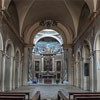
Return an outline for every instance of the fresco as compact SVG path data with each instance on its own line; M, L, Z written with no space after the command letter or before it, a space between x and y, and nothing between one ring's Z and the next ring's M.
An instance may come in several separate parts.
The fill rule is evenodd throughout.
M43 41L45 42L41 41L37 43L34 49L34 52L37 54L53 54L62 53L62 46L58 43L60 42L47 42Z

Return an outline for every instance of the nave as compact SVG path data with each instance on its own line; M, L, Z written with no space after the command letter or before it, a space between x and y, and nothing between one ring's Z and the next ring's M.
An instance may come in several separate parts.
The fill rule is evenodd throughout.
M43 99L57 99L57 95L59 90L67 91L64 93L68 93L70 91L75 91L80 90L87 91L95 93L94 98L100 91L100 45L100 0L0 0L0 89L2 95L2 92L4 96L6 92L13 91L24 91L30 92L31 97L38 91L40 91L41 97ZM18 93L13 95L27 95L27 93L22 94ZM25 96L19 99L25 99ZM63 84L68 83L66 86ZM7 95L11 95L13 94L6 94ZM91 93L89 96L93 94ZM16 96L16 100L18 99ZM78 100L83 98L79 98ZM85 93L84 94L86 97Z
M40 91L41 96L41 100L57 100L57 95L59 90L60 92L60 90L65 93L66 96L68 96L68 92L80 92L85 91L81 89L74 86L68 85L69 84L65 85L60 85L62 84L56 85L47 85L49 84L45 85L41 84L43 85L34 85L24 86L18 89L12 90L17 92L21 91L25 91L30 92L30 99L32 99L33 95L38 91Z

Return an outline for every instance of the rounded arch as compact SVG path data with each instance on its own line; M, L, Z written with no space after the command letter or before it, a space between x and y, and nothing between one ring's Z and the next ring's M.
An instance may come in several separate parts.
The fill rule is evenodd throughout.
M87 40L84 40L82 51L82 57L84 58L85 62L86 60L89 56L90 52L90 46Z
M92 47L89 41L88 40L84 40L82 50L82 57L84 58L89 58L90 54L90 52L92 49ZM83 59L85 60L87 59Z
M81 56L81 54L80 47L76 52L76 61L79 61Z
M98 42L100 43L99 41L100 35L100 31L98 32L97 32L96 36L95 36L93 49L95 51L96 50L100 50ZM97 47L97 45L98 45L98 46Z
M15 51L17 53L18 51L19 55L19 62L21 59L21 53L19 48L17 47Z
M89 40L84 40L82 50L83 66L83 71L82 69L83 77L82 75L83 79L83 86L84 90L90 90L90 86L91 86L90 82L91 74L92 66L90 62L91 62L90 59L90 45L88 41ZM91 65L91 66L90 67L90 65Z
M95 79L97 80L95 80L97 84L96 83L96 88L95 88L98 92L100 89L99 85L100 83L100 77L99 79L100 71L100 31L98 31L95 37L94 44L94 50L95 64L95 72L96 74Z
M33 42L33 40L36 34L42 30L44 29L48 29L47 28L39 25L39 23L37 23L33 25L28 32L24 39L25 43L28 44L28 43L32 44ZM71 44L72 42L72 37L68 30L62 25L60 24L58 24L58 27L52 27L51 29L55 30L56 32L61 33L62 38L64 43L67 44L65 43Z
M78 50L76 52L76 62L74 74L75 76L74 75L75 80L75 84L77 87L81 87L81 63L80 65L81 53L80 48L78 48Z
M43 36L39 38L33 43L35 44L40 40L43 38L50 37L55 39L62 45L63 44L61 40L55 36Z
M15 57L14 56L14 47L13 42L9 39L8 39L5 44L5 53L7 53L6 49L7 51L7 46L10 45L11 45L11 49L12 47L11 52L11 56Z
M21 58L21 53L19 48L17 46L15 57L15 88L18 88L19 87L20 79L19 77L21 77L20 73L21 69L20 66L21 68L20 64Z
M12 73L13 63L14 51L14 47L12 42L9 38L6 42L5 47L6 58L5 59L5 75L4 79L5 77L4 82L4 86L5 90L11 90L12 88Z

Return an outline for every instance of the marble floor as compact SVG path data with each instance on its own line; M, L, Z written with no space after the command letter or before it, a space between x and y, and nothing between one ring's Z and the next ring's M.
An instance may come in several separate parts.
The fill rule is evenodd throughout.
M14 91L29 91L30 93L30 98L32 98L32 96L37 92L35 91L40 91L41 95L41 99L44 100L57 100L57 94L59 90L63 91L63 94L64 92L67 97L69 91L84 91L79 88L69 85L53 85L49 84L45 85L39 85L35 84L37 85L32 85L20 87L19 89L15 89Z

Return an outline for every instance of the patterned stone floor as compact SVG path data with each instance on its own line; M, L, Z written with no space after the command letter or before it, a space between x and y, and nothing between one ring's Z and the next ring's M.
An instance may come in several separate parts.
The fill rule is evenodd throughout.
M68 95L68 92L71 91L84 91L76 87L74 87L70 85L52 85L46 84L48 85L34 85L24 86L18 89L14 90L15 91L29 91L30 93L30 98L32 98L32 96L37 92L35 91L40 91L42 100L57 100L57 94L59 90L64 91L62 92L66 94L64 95Z

